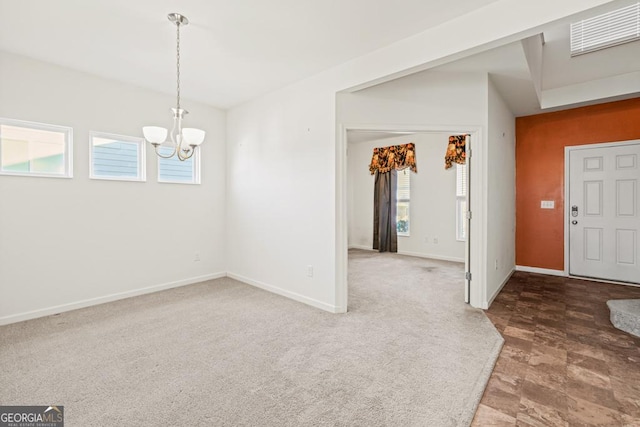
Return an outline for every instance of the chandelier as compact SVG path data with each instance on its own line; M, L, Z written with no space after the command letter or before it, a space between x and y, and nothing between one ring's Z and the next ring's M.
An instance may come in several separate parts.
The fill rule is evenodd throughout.
M171 108L173 115L173 126L170 132L165 128L154 126L147 126L143 127L143 132L145 140L151 143L154 148L157 155L163 158L169 158L176 156L180 161L184 161L192 157L199 145L204 141L205 135L205 131L194 128L183 128L182 123L184 116L189 112L181 108L180 103L180 27L189 23L188 19L184 16L177 13L172 13L168 15L168 20L175 24L177 28L176 44L177 84L177 103L176 108ZM161 146L169 147L173 148L170 154L162 154L160 148ZM170 140L166 140L168 132Z

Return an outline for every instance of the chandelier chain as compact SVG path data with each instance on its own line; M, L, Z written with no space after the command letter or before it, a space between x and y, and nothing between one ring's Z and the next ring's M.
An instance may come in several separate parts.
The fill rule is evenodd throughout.
M177 22L177 45L176 43L177 49L176 55L177 61L176 60L177 67L177 109L180 109L180 24L181 23Z

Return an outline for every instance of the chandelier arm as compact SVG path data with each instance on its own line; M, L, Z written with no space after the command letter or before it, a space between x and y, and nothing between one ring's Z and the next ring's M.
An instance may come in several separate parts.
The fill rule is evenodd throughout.
M189 159L193 156L195 152L195 148L194 147L190 147L188 150L178 150L177 152L178 158L182 161L188 160ZM188 153L184 155L180 152L183 151L186 153Z
M176 154L177 150L177 145L174 144L174 147L172 153L169 155L163 155L159 152L158 148L160 147L160 144L153 144L156 153L159 157L167 159L172 157Z

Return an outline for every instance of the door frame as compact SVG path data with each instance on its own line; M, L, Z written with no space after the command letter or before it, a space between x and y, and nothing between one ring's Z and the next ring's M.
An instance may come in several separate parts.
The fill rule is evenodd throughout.
M475 125L463 126L445 125L441 126L431 125L404 125L392 124L388 125L372 124L338 124L336 139L336 279L335 287L336 297L336 312L343 313L347 311L348 303L348 228L347 205L347 131L411 132L416 133L437 133L468 134L473 148L474 164L470 171L468 178L474 187L474 195L471 199L468 209L473 212L470 220L466 244L469 245L470 254L468 263L473 277L470 283L465 280L465 292L469 291L469 305L480 308L486 308L486 290L484 280L484 266L486 262L486 254L482 247L485 231L483 225L484 216L483 201L486 197L486 189L484 185L483 169L479 166L482 161L483 127ZM446 146L443 142L443 165ZM468 186L468 198L472 187Z
M586 149L609 148L623 146L636 145L640 144L640 139L634 139L636 140L617 141L569 146L565 146L564 177L565 178L564 189L564 273L565 277L582 277L580 276L570 276L570 250L569 239L570 229L568 225L571 219L570 208L570 153L574 151ZM612 283L619 283L628 284L623 282L610 281L605 279L599 279L589 278L588 280Z

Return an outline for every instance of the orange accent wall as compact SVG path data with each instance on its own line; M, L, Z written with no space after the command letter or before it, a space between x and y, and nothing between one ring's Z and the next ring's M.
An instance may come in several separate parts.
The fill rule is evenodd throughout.
M562 111L516 118L516 265L559 270L564 270L564 147L569 146L640 139L640 97L629 100L620 101ZM540 209L541 200L555 200L555 210Z

